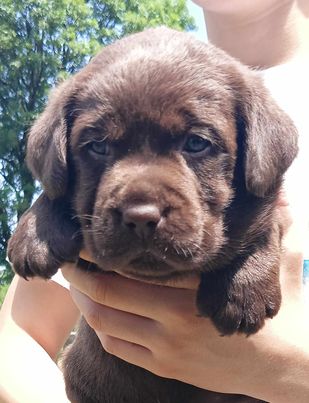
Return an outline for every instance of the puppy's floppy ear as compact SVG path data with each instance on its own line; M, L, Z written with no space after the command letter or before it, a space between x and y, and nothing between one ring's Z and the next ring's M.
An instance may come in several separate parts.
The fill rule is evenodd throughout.
M277 188L281 181L283 175L292 162L296 155L298 150L297 145L297 131L292 121L279 107L271 97L259 77L258 78L253 72L244 88L237 93L241 96L238 100L238 112L239 128L244 156L243 164L246 187L249 192L259 197L264 197Z
M36 121L30 131L27 147L27 165L33 174L42 184L45 192L51 200L64 195L66 191L68 179L67 154L67 129L66 112L69 95L72 90L71 80L67 80L55 90L52 94L45 110Z

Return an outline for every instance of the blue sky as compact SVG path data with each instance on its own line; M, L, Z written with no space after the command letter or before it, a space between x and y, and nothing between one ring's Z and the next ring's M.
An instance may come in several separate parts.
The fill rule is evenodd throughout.
M197 31L192 34L202 41L207 41L207 36L205 26L202 9L190 0L187 0L187 6L190 14L194 17L197 27Z

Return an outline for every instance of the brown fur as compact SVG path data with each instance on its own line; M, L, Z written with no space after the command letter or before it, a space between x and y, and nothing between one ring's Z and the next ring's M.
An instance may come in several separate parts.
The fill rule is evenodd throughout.
M22 218L10 242L9 256L17 273L25 277L35 276L50 277L64 261L76 261L82 245L90 251L97 261L97 270L114 271L129 277L164 282L170 278L183 277L193 272L201 273L201 281L197 296L198 313L210 317L220 333L227 335L237 332L252 334L262 328L265 318L276 314L280 305L279 267L280 259L280 229L275 218L275 204L282 177L297 153L297 136L291 121L271 99L257 75L214 47L200 43L186 34L161 28L128 37L106 48L79 73L56 89L46 109L34 125L29 136L27 161L30 168L43 185L44 193ZM83 320L77 338L64 363L68 395L74 402L143 403L246 402L254 399L208 392L171 380L163 379L124 362L106 353L91 328ZM205 140L199 152L199 139L199 135Z

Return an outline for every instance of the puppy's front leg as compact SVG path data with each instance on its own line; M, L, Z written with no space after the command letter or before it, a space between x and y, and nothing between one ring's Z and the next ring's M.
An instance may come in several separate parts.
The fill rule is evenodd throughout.
M280 249L277 242L278 248L274 247L273 244L261 247L251 254L246 256L242 256L236 259L231 266L227 266L212 272L202 274L201 282L198 290L197 303L201 315L210 317L213 322L222 335L228 335L238 332L244 333L249 335L258 331L263 325L266 318L275 316L280 308L281 296L279 279Z
M78 222L75 219L71 218L72 214L70 206L67 200L61 199L50 200L43 192L30 209L28 209L21 218L15 231L9 241L8 250L8 256L16 273L25 278L36 276L46 278L50 278L58 269L61 264L66 261L76 261L81 245L81 239Z

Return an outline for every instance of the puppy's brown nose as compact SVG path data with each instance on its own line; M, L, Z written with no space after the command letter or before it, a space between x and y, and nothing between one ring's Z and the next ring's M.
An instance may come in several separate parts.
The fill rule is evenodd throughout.
M138 236L142 238L146 238L153 234L158 224L161 219L161 214L159 208L154 204L145 204L143 205L136 205L132 206L122 209L122 217L123 223L126 227L135 232Z

